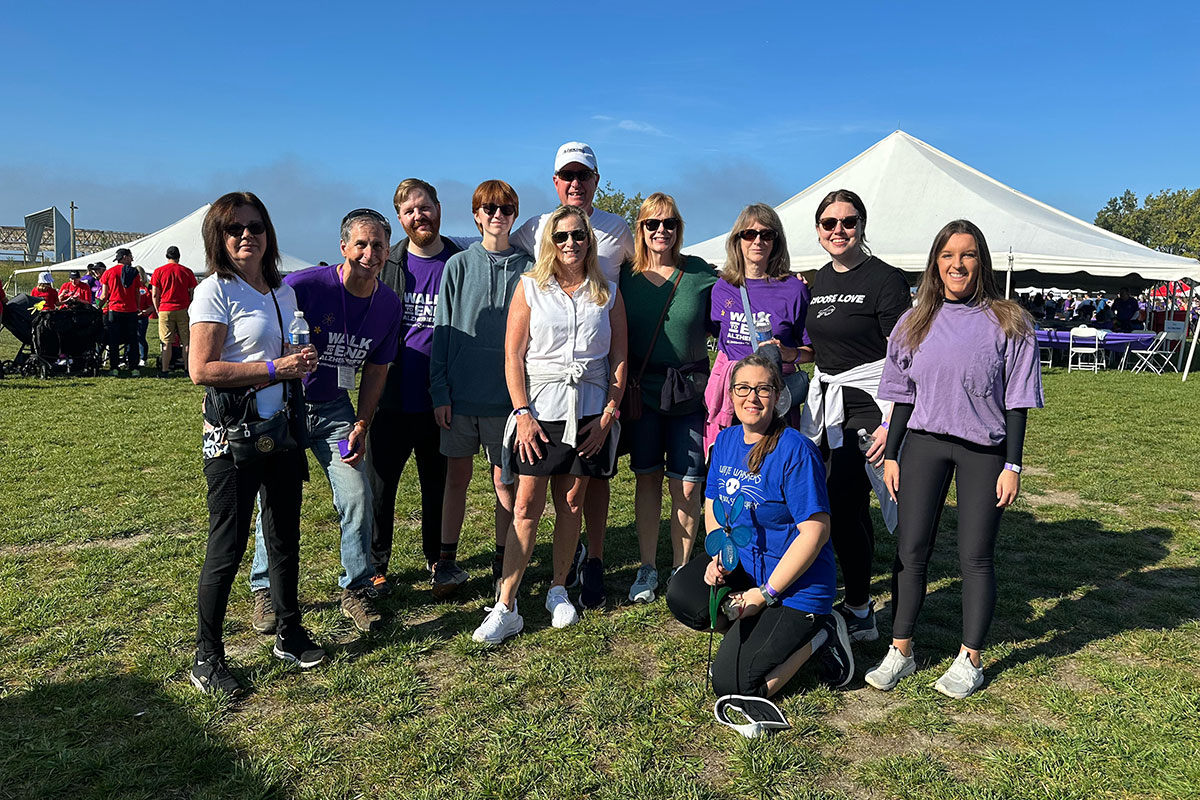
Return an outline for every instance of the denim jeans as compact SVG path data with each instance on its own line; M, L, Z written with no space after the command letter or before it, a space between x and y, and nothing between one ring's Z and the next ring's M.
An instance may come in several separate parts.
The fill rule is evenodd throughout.
M356 417L348 394L331 401L307 405L309 445L329 480L341 530L340 554L343 571L338 584L344 589L358 589L367 585L374 573L370 555L374 524L372 493L363 460L354 468L342 462L338 447L338 440L348 438ZM269 587L268 560L262 532L262 518L260 513L255 532L255 555L250 577L251 589L256 590Z

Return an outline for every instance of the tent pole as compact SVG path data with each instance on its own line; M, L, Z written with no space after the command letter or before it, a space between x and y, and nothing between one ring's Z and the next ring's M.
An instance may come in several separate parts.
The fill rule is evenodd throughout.
M1179 349L1179 358L1183 359L1183 345L1187 340L1188 327L1191 320L1191 309L1195 298L1196 288L1193 284L1188 296L1187 306L1184 314L1185 322L1185 330L1184 337ZM1197 341L1197 334L1200 334L1200 324L1198 324L1193 332L1192 343L1185 363L1180 364L1183 372L1183 380L1186 381L1187 375L1195 353Z
M1011 299L1012 294L1013 272L1013 266L1014 262L1011 244L1010 246L1008 256L1008 267L1006 275L1006 282L1005 299Z

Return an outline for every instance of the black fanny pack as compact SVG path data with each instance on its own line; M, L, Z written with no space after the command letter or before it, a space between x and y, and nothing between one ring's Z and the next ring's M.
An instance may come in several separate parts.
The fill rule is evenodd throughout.
M231 455L236 464L246 464L266 457L274 453L300 449L305 438L293 398L300 396L299 387L290 385L295 382L284 382L285 402L283 408L264 420L258 412L257 390L242 388L234 389L206 388L204 407L205 418L213 427L222 429Z
M677 367L668 367L660 396L659 408L664 413L670 413L675 407L695 400L703 396L709 372L709 363L707 357L694 363Z

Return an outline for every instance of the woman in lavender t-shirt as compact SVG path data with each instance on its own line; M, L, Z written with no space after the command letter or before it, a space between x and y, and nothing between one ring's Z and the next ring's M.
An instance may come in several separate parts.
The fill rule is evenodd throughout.
M913 630L925 595L927 568L952 476L957 485L958 545L962 570L962 643L956 659L934 686L940 693L959 700L973 693L984 682L980 652L994 613L996 594L994 552L1002 511L1018 497L1027 408L1043 407L1038 349L1029 315L1016 303L1003 299L995 283L988 246L981 231L967 220L949 222L935 237L914 308L901 316L889 343L878 396L894 403L885 449L884 480L899 506L899 534L893 586L893 643L883 661L866 675L866 683L886 691L917 669L912 647ZM902 440L905 452L897 461Z

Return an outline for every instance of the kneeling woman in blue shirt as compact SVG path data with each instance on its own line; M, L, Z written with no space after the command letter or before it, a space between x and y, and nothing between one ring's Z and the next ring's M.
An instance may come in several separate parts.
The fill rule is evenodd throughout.
M724 603L727 615L719 623L733 617L712 666L712 683L717 695L771 696L780 690L815 653L822 655L823 679L837 687L845 686L853 678L854 666L844 619L831 611L836 587L835 558L829 540L829 508L824 469L817 447L786 424L775 408L784 384L772 362L755 353L739 361L731 372L730 393L739 424L723 430L716 439L707 479L705 509L706 531L720 528L713 507L721 503L732 526L749 528L749 543L738 548L738 565L730 572L723 567L720 555L692 560L671 580L666 602L678 620L696 630L710 629L709 601L712 587L728 586L732 591Z

